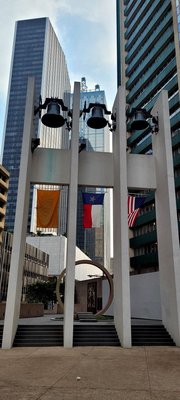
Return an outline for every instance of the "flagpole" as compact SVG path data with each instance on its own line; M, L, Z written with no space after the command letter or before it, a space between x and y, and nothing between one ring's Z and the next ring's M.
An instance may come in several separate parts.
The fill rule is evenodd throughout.
M60 205L62 192L62 188L61 190L59 185L58 189L59 187L60 194L59 198L58 213L58 224L57 231L57 235L60 236Z
M87 253L87 242L86 229L84 229L84 251L86 255Z

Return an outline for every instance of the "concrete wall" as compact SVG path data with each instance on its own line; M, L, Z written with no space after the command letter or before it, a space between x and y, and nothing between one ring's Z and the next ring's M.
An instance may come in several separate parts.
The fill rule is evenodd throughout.
M65 237L61 236L29 236L26 238L26 242L49 254L49 264L48 275L59 275L66 266L66 250L67 240Z
M159 272L149 273L136 275L132 275L130 278L131 307L131 318L136 318L155 319L160 320L162 319L161 312L160 288L159 279ZM107 302L108 290L109 290L107 280L103 280L103 306ZM113 304L106 313L108 315L113 315Z
M30 236L26 237L26 242L49 254L49 263L48 276L54 276L52 275L58 276L66 267L66 260L67 242L67 238L61 235L59 236ZM87 264L83 264L76 267L76 279L81 281L89 279L88 275L97 275L102 276L102 272L96 267L92 265ZM89 260L91 259L76 246L76 261L81 260Z
M39 317L44 315L44 305L41 303L21 303L20 312L20 318L26 318ZM3 303L0 303L0 320L2 320L4 319L6 303L5 302L1 302Z
M131 303L131 318L139 318L156 319L161 320L161 308L160 289L159 276L159 272L152 272L154 273L149 273L131 276L130 281Z

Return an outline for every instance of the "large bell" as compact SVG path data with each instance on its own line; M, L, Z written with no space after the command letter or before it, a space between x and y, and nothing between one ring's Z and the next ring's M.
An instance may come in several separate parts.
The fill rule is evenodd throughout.
M60 110L60 106L57 102L52 100L48 105L47 109L47 113L43 115L42 119L41 120L44 125L48 127L55 128L61 127L64 125L65 121L65 120L62 115L61 117Z
M104 117L103 115L103 111L102 107L98 106L96 106L92 108L92 111L91 116L87 121L87 125L91 128L95 129L99 129L103 128L107 125L107 121Z
M149 125L149 124L146 120L146 112L142 109L138 110L135 110L132 117L132 122L130 124L132 132L134 130L142 130L146 129Z

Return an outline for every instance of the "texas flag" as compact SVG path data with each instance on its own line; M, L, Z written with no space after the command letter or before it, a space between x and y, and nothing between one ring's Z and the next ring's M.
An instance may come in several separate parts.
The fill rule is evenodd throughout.
M102 206L104 199L104 194L90 193L82 193L83 199L83 224L84 228L87 228L100 227Z

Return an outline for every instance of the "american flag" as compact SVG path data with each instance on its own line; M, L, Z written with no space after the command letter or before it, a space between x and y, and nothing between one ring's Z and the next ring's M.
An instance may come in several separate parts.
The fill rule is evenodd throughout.
M128 224L129 228L133 227L135 223L137 217L139 213L140 209L144 203L146 199L146 197L142 197L140 196L138 197L129 195L128 198Z

